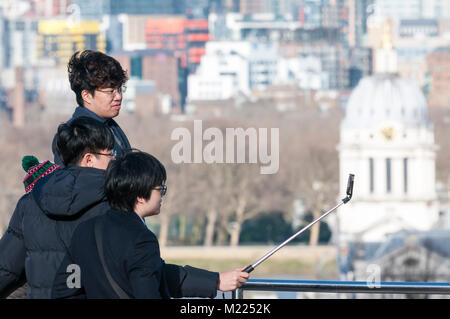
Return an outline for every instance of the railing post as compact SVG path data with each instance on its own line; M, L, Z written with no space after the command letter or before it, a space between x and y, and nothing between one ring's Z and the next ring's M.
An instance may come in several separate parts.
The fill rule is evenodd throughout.
M237 288L236 290L232 291L232 299L243 299L243 289Z

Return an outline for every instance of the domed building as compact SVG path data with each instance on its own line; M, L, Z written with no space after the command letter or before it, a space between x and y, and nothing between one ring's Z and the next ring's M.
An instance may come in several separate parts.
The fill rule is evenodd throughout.
M426 99L420 89L407 79L399 78L395 73L397 59L390 40L390 27L387 23L383 46L375 52L375 75L362 79L350 96L346 109L346 115L341 123L339 151L340 163L340 183L341 193L345 194L347 180L349 172L355 174L353 198L347 205L342 206L337 215L338 231L340 240L346 242L380 242L385 240L386 235L403 230L430 230L438 221L439 209L435 184L435 159L437 147L435 143L433 125L428 115Z
M429 230L438 221L438 204L435 186L435 153L437 149L434 140L434 132L432 122L428 116L425 98L420 89L409 81L392 74L384 73L362 79L350 97L346 111L346 115L341 124L341 135L339 144L341 193L345 193L347 178L349 173L355 173L355 182L353 199L338 212L339 229L344 241L378 242L384 240L387 234L403 230Z

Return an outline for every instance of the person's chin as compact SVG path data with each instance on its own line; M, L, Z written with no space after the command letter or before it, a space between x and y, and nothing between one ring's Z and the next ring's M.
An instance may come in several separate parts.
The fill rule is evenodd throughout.
M111 113L113 118L114 117L118 116L120 112L121 106L114 106L111 109Z
M160 215L158 214L160 214L160 209L156 209L158 210L152 212L150 216Z

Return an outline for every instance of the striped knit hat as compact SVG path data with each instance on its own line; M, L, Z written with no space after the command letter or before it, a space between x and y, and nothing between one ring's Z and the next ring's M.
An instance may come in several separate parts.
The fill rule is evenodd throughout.
M23 181L26 193L29 193L33 188L36 181L41 178L55 171L62 167L49 161L46 161L40 164L36 157L32 156L24 156L22 160L22 167L27 173Z

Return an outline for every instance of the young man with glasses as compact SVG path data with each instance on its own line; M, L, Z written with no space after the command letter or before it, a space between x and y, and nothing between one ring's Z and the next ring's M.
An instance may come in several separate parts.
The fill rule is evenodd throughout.
M71 58L68 64L69 79L71 87L75 94L78 105L68 123L79 117L84 116L90 117L107 126L113 134L114 140L113 154L119 156L131 148L130 144L125 134L118 124L113 120L120 112L123 95L126 89L125 83L129 80L126 72L122 68L119 62L113 58L103 53L96 51L86 50L82 52L76 52ZM64 165L55 150L55 139L52 145L55 164Z
M248 273L241 271L245 268L219 273L213 272L189 266L182 266L167 264L161 259L157 237L145 225L144 217L152 216L160 214L162 198L167 192L165 168L158 160L149 154L137 151L128 153L123 157L113 160L108 167L105 179L105 194L112 209L105 214L80 224L74 233L68 253L61 264L54 282L52 298L149 298L194 297L215 298L217 290L226 291L234 290L248 279ZM72 272L67 270L73 265L79 267L79 284L70 285Z
M33 189L19 200L7 230L0 240L0 298L6 297L13 291L27 282L27 298L51 298L51 290L54 278L60 264L64 257L74 230L81 222L104 213L108 207L103 190L106 169L113 156L112 151L114 144L114 138L110 130L101 123L89 117L79 117L67 124L60 125L55 139L55 147L65 167L59 169L44 177L39 178L35 183Z

